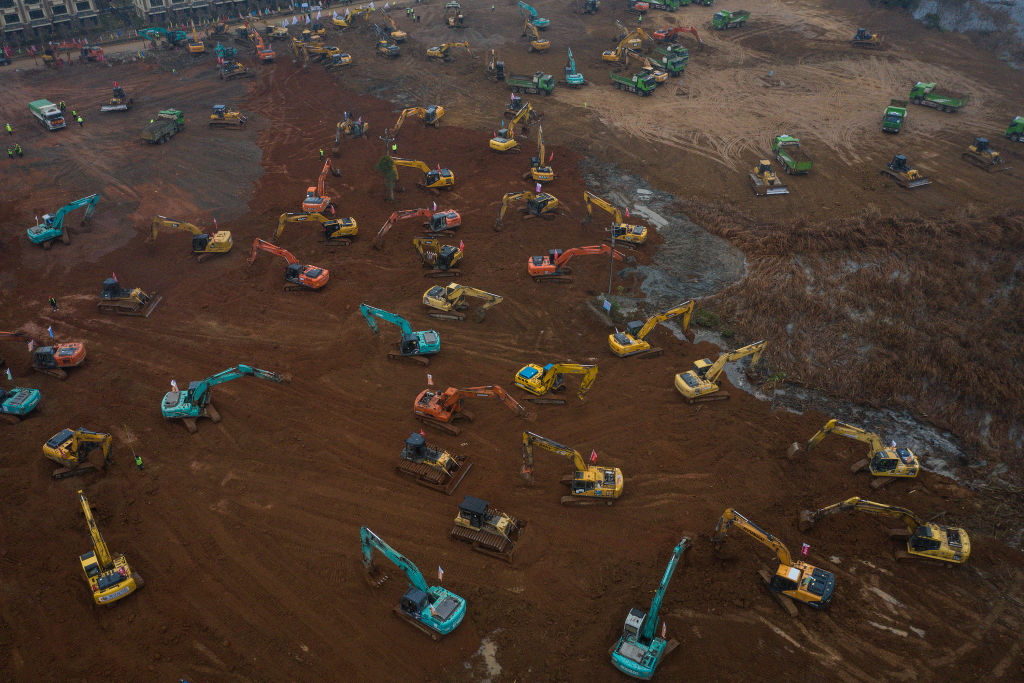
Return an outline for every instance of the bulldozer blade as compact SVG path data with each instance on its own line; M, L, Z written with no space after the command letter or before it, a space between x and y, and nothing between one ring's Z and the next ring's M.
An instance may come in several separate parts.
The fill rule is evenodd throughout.
M451 495L458 487L473 467L473 463L467 459L468 460L463 461L456 477L455 475L444 489L444 493L447 495Z
M798 527L801 532L807 532L814 524L814 519L810 510L802 510L800 513L798 523Z
M775 186L768 187L765 194L769 196L776 195L780 195L789 194L789 191L787 187L782 185L773 185Z
M139 315L145 318L149 318L152 313L156 308L163 298L162 296L158 296L154 295L151 299L150 304L144 309L139 311Z
M126 111L128 110L128 106L124 104L119 105L107 105L101 106L100 112Z
M763 568L758 570L758 574L767 589L772 596L787 613L791 617L795 618L798 617L798 609L791 599L771 589L770 586L771 577L769 571Z
M421 355L404 355L399 352L388 352L388 358L394 360L410 360L429 367L430 361L429 357Z
M566 400L558 398L533 397L526 400L534 404L551 405L566 405Z

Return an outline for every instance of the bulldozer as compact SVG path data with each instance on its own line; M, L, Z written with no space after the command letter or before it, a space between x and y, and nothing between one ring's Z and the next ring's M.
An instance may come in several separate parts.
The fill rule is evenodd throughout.
M112 277L104 280L97 309L102 312L113 312L121 315L136 316L148 318L162 300L163 296L148 295L140 288L122 288L116 278Z
M963 528L946 526L920 520L914 513L907 509L866 500L858 497L851 498L815 511L803 510L799 519L800 531L805 532L821 519L843 511L857 511L898 518L904 522L905 528L890 530L890 537L906 541L906 551L896 551L896 559L905 559L915 557L957 564L964 564L970 555L971 545L967 532Z
M430 362L429 356L439 353L441 349L441 337L435 330L413 331L408 321L399 315L362 303L360 307L360 311L374 335L379 335L379 329L374 318L394 324L400 328L401 336L397 344L397 351L389 352L388 357L392 359L401 359L405 358L416 361L425 366L429 366Z
M412 432L406 440L396 470L402 476L413 479L417 484L451 495L471 470L473 463L464 456L456 456L441 448L428 445L422 432Z
M781 195L790 193L788 189L778 178L772 168L770 160L762 159L757 163L749 177L756 195L760 196Z
M219 77L223 80L232 80L240 78L251 78L256 75L239 61L232 59L226 59L221 66L219 70Z
M892 178L902 187L909 189L930 185L933 181L922 175L917 169L910 167L906 156L898 153L894 157L881 172L882 175L886 175Z
M685 336L687 331L694 306L693 300L688 300L664 312L651 317L644 322L640 321L629 321L623 332L616 331L608 336L608 343L612 352L620 358L631 357L649 358L659 356L663 353L662 348L653 348L646 339L658 324L682 315L682 330Z
M424 162L416 160L396 157L391 157L396 169L396 184L397 182L397 167L404 167L419 169L423 174L422 181L416 183L417 187L436 193L435 190L453 188L455 184L454 172L447 168L441 168L439 164L436 169L430 169Z
M552 220L562 212L559 200L553 195L543 192L520 191L507 193L503 196L497 217L494 224L494 231L500 231L502 227L502 222L509 205L520 200L525 200L525 206L518 208L524 220L536 217Z
M543 366L536 364L529 364L520 369L514 377L514 385L535 396L526 400L539 404L564 405L565 399L545 397L547 393L564 391L566 388L564 376L570 374L578 374L583 376L577 394L578 400L583 401L585 396L596 380L599 366L564 363L553 364L549 363Z
M859 48L877 49L882 47L882 39L879 34L869 33L867 29L858 27L857 31L851 41L852 46Z
M612 259L619 261L625 260L625 255L621 252L613 249L607 244L572 248L567 250L555 249L549 250L547 255L529 257L527 263L529 274L535 282L550 283L570 283L574 280L571 274L572 270L566 265L574 256L597 255L610 255Z
M573 463L573 474L562 477L560 482L570 487L570 495L561 497L560 504L577 506L599 504L612 505L623 493L623 476L620 468L598 467L596 450L591 454L590 465L586 463L580 453L571 447L560 444L532 432L524 431L522 437L522 464L520 475L528 485L533 485L534 460L533 447L536 445L552 453L565 457Z
M720 550L729 529L734 525L776 553L776 563L774 571L764 568L757 572L773 596L792 618L798 615L797 608L794 602L804 604L819 610L827 607L833 594L835 585L835 575L827 570L821 569L800 560L794 560L787 548L780 540L761 528L732 508L727 508L718 521L711 542L716 552Z
M427 48L426 55L429 60L447 62L454 60L450 52L451 48L464 48L471 58L474 56L467 40L459 42L446 42L441 45Z
M999 153L990 147L988 139L983 137L976 137L973 142L962 155L962 158L974 165L979 167L988 172L1002 172L1010 170L1011 167L1007 166Z
M869 448L868 457L857 461L851 467L851 472L856 473L866 470L875 478L871 488L879 488L893 482L898 478L914 478L919 474L920 464L915 454L908 448L898 447L893 440L889 446L884 446L878 435L858 427L830 419L825 426L810 438L805 446L809 452L831 432L868 444ZM790 452L797 450L791 447Z
M197 262L201 262L211 255L229 253L233 245L232 235L230 231L216 231L212 233L207 233L197 226L190 223L174 220L161 216L156 216L152 222L151 235L148 241L155 241L160 228L186 231L192 233L191 253L196 256Z
M382 249L386 235L397 221L413 218L423 218L428 219L422 225L425 232L431 235L437 235L452 236L454 230L461 226L461 215L453 209L437 210L422 208L424 209L414 209L400 210L393 213L382 226L375 237L374 244L375 249Z
M50 474L54 480L78 476L105 469L111 461L112 438L110 434L95 432L81 427L75 430L68 428L63 429L44 443L42 449L45 457L61 467ZM103 457L102 467L89 462L88 457L93 449L101 449Z
M456 277L461 273L457 268L464 255L464 243L460 241L458 246L441 244L439 239L428 237L414 237L412 242L421 260L422 266L432 269L423 275L427 277Z
M313 290L320 290L328 283L330 275L328 269L312 265L302 264L287 250L259 238L255 238L248 259L249 265L253 264L260 250L280 256L286 260L285 283L284 287L285 291Z
M462 408L465 398L481 398L496 397L518 416L524 419L527 415L526 409L500 386L490 385L478 387L464 388L449 387L442 392L429 389L420 392L414 400L413 411L419 421L425 425L435 428L455 436L461 433L461 428L451 423L457 420L472 421L473 416Z
M220 127L241 128L245 126L247 118L243 113L230 109L225 105L217 105L212 106L212 112L209 118L209 125L212 127Z
M760 341L735 350L722 353L714 363L707 358L695 361L693 369L676 375L674 382L676 388L684 397L688 403L694 403L728 399L730 394L720 393L718 379L724 369L726 363L735 361L747 356L752 356L750 363L751 368L757 364L767 345L767 341Z
M585 225L589 223L592 217L592 206L596 206L612 216L612 222L610 230L616 245L620 244L631 247L639 246L645 243L648 236L648 228L644 226L624 223L623 212L609 202L586 190L583 197L587 213L581 222ZM625 218L629 218L628 207L625 211Z
M448 28L461 29L466 27L465 18L460 4L457 0L453 0L445 4L444 11L444 22Z
M502 296L453 282L446 286L437 285L427 290L423 296L423 304L435 310L428 312L429 317L440 319L464 321L467 316L461 311L468 310L467 297L482 299L484 303L474 312L474 319L478 322L483 322L489 309L503 301Z
M500 511L490 505L488 501L470 496L465 496L458 509L450 535L451 539L469 543L474 550L512 563L516 547L527 522Z
M358 226L356 221L353 217L334 218L330 219L319 213L300 213L284 213L280 215L278 226L272 239L274 243L278 242L284 230L285 225L289 223L310 222L316 222L320 224L323 230L320 242L328 246L348 246L358 234Z
M100 112L125 111L130 109L133 104L133 99L127 95L122 87L115 82L113 87L112 96L106 105L101 106Z

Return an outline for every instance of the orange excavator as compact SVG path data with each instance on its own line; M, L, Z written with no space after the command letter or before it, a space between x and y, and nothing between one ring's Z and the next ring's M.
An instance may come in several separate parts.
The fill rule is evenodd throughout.
M341 174L340 170L333 168L331 161L327 159L324 164L322 171L319 177L317 185L308 187L306 196L302 203L302 211L309 213L325 213L329 208L333 216L335 210L330 196L325 195L325 182L328 172L338 178Z
M667 26L664 28L653 31L652 36L656 42L675 42L678 35L685 33L692 34L697 41L699 48L703 50L704 44L697 31L694 26L679 26L673 27Z
M572 248L564 251L560 249L551 249L545 256L533 256L528 259L528 271L534 281L541 282L567 283L572 282L571 271L566 265L574 256L589 255L609 255L616 260L624 261L624 254L618 250L613 250L608 244Z
M66 368L76 367L82 364L86 358L86 350L84 342L64 342L47 345L35 345L31 353L32 368L36 371L62 380L67 378ZM30 336L20 331L10 332L0 331L0 340L14 340L26 343L32 340ZM0 357L0 366L5 363Z
M264 251L283 257L288 263L285 273L286 284L284 288L287 292L303 289L317 290L323 288L329 280L329 270L317 266L300 264L298 260L288 251L272 243L255 237L248 261L250 265L254 262L259 251Z
M424 209L414 209L400 210L393 213L382 226L375 237L374 246L377 250L383 248L383 239L397 221L413 218L422 218L427 219L423 224L425 234L433 235L452 236L454 230L461 226L461 215L453 209L440 210L422 208Z
M253 44L256 55L260 62L265 64L273 62L276 56L275 51L264 43L263 37L253 28L249 28L250 33L249 37Z
M489 385L480 387L460 388L450 387L441 392L428 389L421 392L414 401L413 410L420 422L453 435L461 434L461 429L450 423L462 419L472 421L472 415L463 409L464 398L478 397L483 398L495 397L502 401L506 406L520 417L526 417L527 413L526 409L500 386Z

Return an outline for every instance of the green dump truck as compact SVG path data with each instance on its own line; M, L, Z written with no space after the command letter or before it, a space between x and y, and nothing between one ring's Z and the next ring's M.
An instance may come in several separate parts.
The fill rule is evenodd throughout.
M1017 142L1024 142L1024 116L1016 116L1004 133L1005 137Z
M934 108L946 112L956 112L965 105L968 99L967 95L938 90L935 83L917 82L910 92L908 99L915 104Z
M745 10L733 11L722 10L714 14L711 23L711 28L717 30L722 30L740 27L744 25L749 18L750 12Z
M552 75L537 71L533 76L517 75L506 74L505 79L506 83L514 93L526 93L550 95L555 86L555 80Z
M141 135L142 139L151 144L161 144L185 128L184 114L179 110L169 109L160 112L144 129Z
M892 99L889 106L886 107L883 117L881 126L882 132L895 134L899 132L906 117L907 113L906 107L908 103L904 100Z
M787 174L808 174L813 166L813 160L801 149L799 139L786 134L775 136L771 147L775 153L776 158L780 163Z
M612 82L616 88L622 90L643 96L648 96L653 93L657 85L656 81L652 75L645 73L641 73L630 76L625 76L617 74L613 72L608 72Z
M657 67L661 68L670 74L670 76L675 77L683 73L688 63L689 53L688 49L679 45L672 44L656 46L653 54L650 59Z

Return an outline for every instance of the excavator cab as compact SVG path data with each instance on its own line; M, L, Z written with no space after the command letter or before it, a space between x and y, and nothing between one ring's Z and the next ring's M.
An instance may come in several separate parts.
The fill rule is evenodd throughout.
M430 105L425 108L424 121L426 125L438 126L440 118L443 114L443 110L436 105Z
M450 169L436 169L429 171L425 174L425 185L430 188L437 187L448 187L454 185L454 177Z
M210 241L211 237L209 234L202 233L204 234L193 235L192 240L192 252L205 252Z
M777 563L775 571L768 583L769 589L777 593L789 596L815 609L823 609L827 607L834 591L835 579L834 575L826 570L815 567L809 573L802 569L809 566L801 562L796 562L791 567Z
M532 199L527 199L526 206L528 212L534 215L541 215L552 202L557 203L557 199L552 195L545 193L539 193Z

